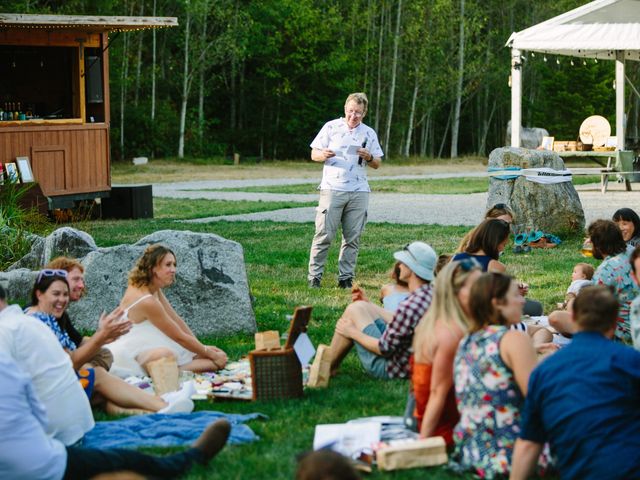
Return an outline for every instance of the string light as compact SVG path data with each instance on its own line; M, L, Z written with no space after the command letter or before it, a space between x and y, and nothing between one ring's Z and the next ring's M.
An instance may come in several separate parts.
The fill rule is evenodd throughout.
M546 54L543 58L543 61L546 62L547 62L547 59Z
M560 65L560 62L559 58L556 58L556 64L559 65Z
M573 59L570 60L570 65L573 66L575 65Z

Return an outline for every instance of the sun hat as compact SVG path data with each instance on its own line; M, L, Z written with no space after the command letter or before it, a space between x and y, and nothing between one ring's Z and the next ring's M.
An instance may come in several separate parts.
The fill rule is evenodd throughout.
M437 258L436 254L432 247L425 243L417 241L406 245L403 249L394 253L394 258L409 267L416 275L424 280L429 281L433 280L434 276L433 272L436 264Z

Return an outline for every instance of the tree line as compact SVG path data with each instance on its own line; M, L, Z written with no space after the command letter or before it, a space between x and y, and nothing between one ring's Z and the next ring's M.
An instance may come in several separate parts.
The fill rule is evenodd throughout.
M344 100L349 92L365 91L371 101L365 122L377 131L388 158L413 156L452 157L469 154L487 155L493 148L506 144L506 125L510 117L510 50L504 46L511 33L523 29L585 3L579 0L284 0L8 0L7 12L94 15L178 16L180 27L120 34L109 46L111 106L111 144L113 159L144 155L155 157L201 157L239 154L250 159L308 158L310 142L324 122L342 115ZM615 125L614 62L573 59L525 53L523 109L523 125L543 127L557 138L575 139L582 120L592 114L605 115ZM628 133L637 136L638 99L629 88ZM632 82L640 76L636 64L627 71Z

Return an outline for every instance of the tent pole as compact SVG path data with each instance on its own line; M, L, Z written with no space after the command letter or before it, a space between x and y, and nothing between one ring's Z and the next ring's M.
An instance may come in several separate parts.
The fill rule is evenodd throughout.
M521 140L520 135L522 119L521 104L522 87L521 68L522 64L521 53L519 49L512 48L511 53L511 147L520 147Z
M616 80L615 84L616 88L616 134L617 140L616 144L618 150L625 150L625 56L625 51L616 51Z

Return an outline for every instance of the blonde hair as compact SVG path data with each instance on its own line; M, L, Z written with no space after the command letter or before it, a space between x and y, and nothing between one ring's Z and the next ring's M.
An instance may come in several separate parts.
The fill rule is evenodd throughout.
M359 105L363 105L363 116L366 115L368 108L368 100L367 95L363 92L357 92L355 93L351 93L347 98L345 102L345 109L350 101L354 101Z
M154 244L146 248L143 254L129 274L128 280L130 285L137 287L141 287L150 285L153 277L153 268L157 266L166 255L170 253L175 257L174 251L161 244Z
M441 270L436 278L432 304L418 324L415 330L413 345L414 353L420 351L425 344L431 357L435 344L434 330L437 322L442 322L447 328L452 329L455 325L465 334L468 330L469 322L457 296L471 274L475 271L481 271L480 265L476 264L467 269L459 267L463 261L451 261Z

